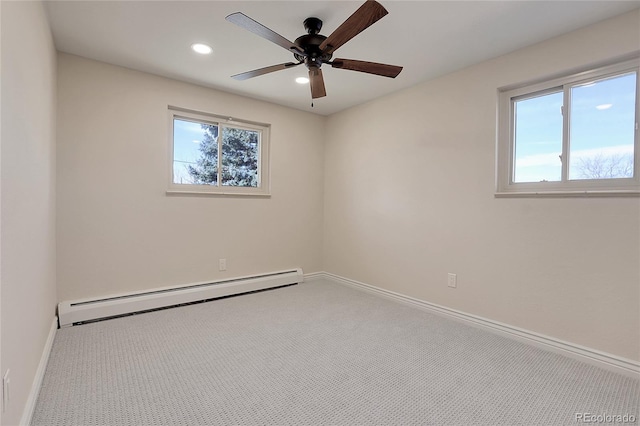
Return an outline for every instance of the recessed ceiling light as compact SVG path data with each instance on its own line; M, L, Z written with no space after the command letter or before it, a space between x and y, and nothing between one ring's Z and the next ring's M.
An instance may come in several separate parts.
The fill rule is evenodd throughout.
M200 54L209 54L212 52L212 48L208 45L200 43L195 43L191 45L192 50Z
M305 84L309 83L309 79L306 77L299 77L295 79L296 83L301 84Z
M599 110L604 110L608 109L612 107L612 104L602 104L595 107Z

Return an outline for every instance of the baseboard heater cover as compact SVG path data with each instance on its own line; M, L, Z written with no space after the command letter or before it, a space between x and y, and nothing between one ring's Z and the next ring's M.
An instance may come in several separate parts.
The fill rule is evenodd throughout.
M302 283L305 279L301 268L210 282L196 283L174 287L159 288L145 291L107 296L102 298L86 299L58 303L58 312L60 327L67 327L78 323L156 309L160 308L222 297L294 284Z

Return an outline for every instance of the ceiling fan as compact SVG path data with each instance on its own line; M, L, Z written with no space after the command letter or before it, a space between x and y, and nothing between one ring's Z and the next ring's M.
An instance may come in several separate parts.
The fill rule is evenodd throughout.
M231 22L292 52L297 62L288 62L233 75L234 79L243 80L273 72L294 67L304 63L309 71L309 77L312 99L320 98L326 96L324 81L321 68L324 63L336 68L350 70L394 78L404 69L399 66L357 60L336 58L332 60L333 52L388 13L384 7L374 0L368 0L357 10L330 35L326 36L319 34L322 27L322 21L314 17L307 18L303 24L308 33L297 38L294 42L290 41L249 17L239 12L233 13L226 17L227 21Z

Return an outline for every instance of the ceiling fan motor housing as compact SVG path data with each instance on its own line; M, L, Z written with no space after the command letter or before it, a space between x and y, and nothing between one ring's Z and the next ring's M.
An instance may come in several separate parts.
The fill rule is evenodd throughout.
M333 55L330 53L323 54L319 47L327 37L318 33L322 27L322 22L319 18L311 17L304 20L304 26L308 33L297 38L293 43L304 51L306 55L304 56L294 52L294 55L297 60L304 63L309 68L313 67L318 68L324 63L329 61Z

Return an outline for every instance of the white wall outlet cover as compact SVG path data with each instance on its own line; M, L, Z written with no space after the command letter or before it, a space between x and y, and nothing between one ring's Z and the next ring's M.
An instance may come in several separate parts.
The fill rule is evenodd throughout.
M457 286L457 274L449 273L448 276L448 287L456 288Z

